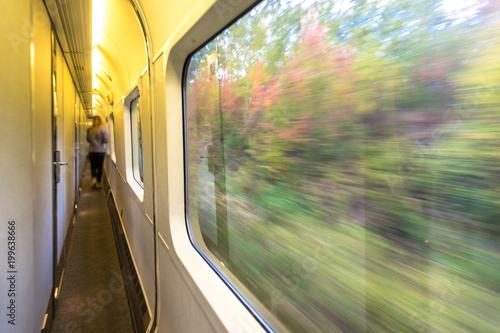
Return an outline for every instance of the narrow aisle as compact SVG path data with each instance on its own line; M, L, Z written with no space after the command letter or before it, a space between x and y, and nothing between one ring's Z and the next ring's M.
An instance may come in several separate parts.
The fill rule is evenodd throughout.
M77 332L108 332L127 333L133 331L127 298L122 277L104 190L91 190L91 185L89 164L87 161L82 185L82 190L72 237L70 242L66 268L59 298L56 304L55 318L50 332L54 333Z

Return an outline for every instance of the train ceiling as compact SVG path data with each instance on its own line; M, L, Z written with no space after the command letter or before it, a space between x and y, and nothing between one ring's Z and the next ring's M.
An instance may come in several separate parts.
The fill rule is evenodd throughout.
M90 93L92 89L92 63L91 59L92 45L91 0L44 0L58 37L65 58L79 93L83 96L84 108L89 111L92 107L92 94Z

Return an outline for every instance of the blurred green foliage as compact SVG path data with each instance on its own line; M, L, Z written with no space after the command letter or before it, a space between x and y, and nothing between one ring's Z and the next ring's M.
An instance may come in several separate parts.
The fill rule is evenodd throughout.
M303 5L291 0L269 0L259 5L195 54L188 68L186 102L188 158L189 219L196 231L198 245L208 247L240 282L278 320L293 332L492 332L500 330L500 83L500 9L496 0L472 2L471 7L451 12L443 7L448 1L422 0L368 1L317 1ZM227 209L229 260L219 254L215 207ZM222 160L224 177L213 177L207 166L210 159ZM221 141L224 156L209 155L206 148ZM224 180L227 196L221 199L214 189Z

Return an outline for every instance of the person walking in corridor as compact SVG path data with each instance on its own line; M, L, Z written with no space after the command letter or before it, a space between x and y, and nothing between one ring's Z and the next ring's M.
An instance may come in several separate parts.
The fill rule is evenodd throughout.
M103 187L100 185L103 169L103 165L106 149L104 145L109 141L108 133L103 123L101 118L98 116L94 116L92 121L92 125L87 131L87 140L89 143L89 158L91 166L92 184L92 189L100 189Z

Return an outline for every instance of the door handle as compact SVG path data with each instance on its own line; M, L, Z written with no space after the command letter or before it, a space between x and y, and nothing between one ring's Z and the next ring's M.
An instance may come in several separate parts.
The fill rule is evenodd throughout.
M68 162L53 162L54 165L68 165Z

